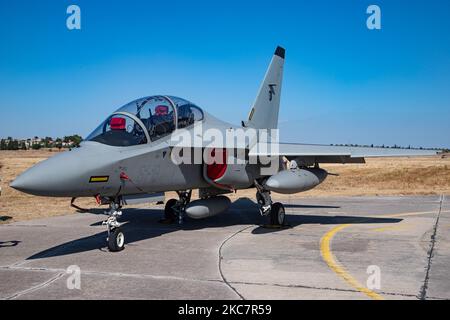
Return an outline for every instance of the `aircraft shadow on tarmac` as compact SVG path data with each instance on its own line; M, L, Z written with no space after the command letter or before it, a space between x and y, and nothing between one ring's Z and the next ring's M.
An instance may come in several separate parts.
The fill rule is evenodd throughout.
M162 235L180 230L199 230L207 228L219 228L236 225L260 225L251 232L256 235L277 232L286 228L276 229L270 229L263 226L267 221L267 217L261 217L257 206L251 199L243 198L234 202L230 209L226 213L203 220L194 220L187 218L181 226L177 224L165 225L158 222L163 216L163 210L153 209L124 209L123 214L119 220L122 224L121 228L124 232L126 236L126 245L132 245L137 242L157 237ZM106 242L107 232L105 231L89 236L64 243L42 251L31 256L27 260L40 259L61 256L85 252L95 250L106 250ZM288 222L287 228L303 224L361 224L384 223L399 223L401 219L347 216L307 215L291 215L287 214L286 218ZM298 206L298 208L336 208L327 206L312 206ZM92 214L102 214L103 210L95 209L88 212ZM101 226L102 220L90 225L93 226Z
M329 225L352 224L374 224L399 223L403 219L389 218L362 217L360 216L339 216L317 215L286 215L287 224L285 228L281 228L271 229L264 226L260 226L251 231L254 234L263 234L280 231L287 228L291 228L299 225L312 224Z

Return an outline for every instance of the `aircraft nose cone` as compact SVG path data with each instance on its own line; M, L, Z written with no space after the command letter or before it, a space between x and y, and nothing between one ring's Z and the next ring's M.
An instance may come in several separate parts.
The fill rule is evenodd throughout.
M86 165L82 163L84 158L82 152L71 151L66 151L39 163L27 170L15 179L10 185L14 189L30 194L40 196L70 196L74 193L77 193L83 186L82 182L86 180L84 176L85 173L83 169Z
M10 185L10 187L23 192L36 195L49 195L47 194L58 190L58 188L62 187L62 181L64 178L64 173L58 168L60 167L59 162L51 160L46 160L29 169L17 177Z
M30 182L28 181L27 183L27 180L31 180L27 177L29 177L29 175L22 174L13 181L10 183L10 187L20 191L26 192L26 189L30 186Z

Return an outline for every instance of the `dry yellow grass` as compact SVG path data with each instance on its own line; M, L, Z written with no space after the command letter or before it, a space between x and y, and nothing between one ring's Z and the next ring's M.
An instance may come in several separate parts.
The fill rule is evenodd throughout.
M339 177L329 176L323 184L313 190L300 194L304 197L321 196L351 196L374 195L408 195L431 194L450 194L450 157L435 156L437 157L368 159L366 165L342 165L332 164L323 166L328 172L339 174ZM55 154L46 149L37 151L0 151L0 172L2 191L0 198L0 223L25 220L34 218L52 216L75 212L69 205L71 199L65 198L54 198L36 197L24 194L10 188L9 183L19 174L33 165ZM92 208L97 206L94 199L88 198L76 201L81 207ZM255 190L245 190L231 196L232 199L255 196ZM276 195L276 198L288 198L293 196L283 195ZM173 193L166 196L173 197Z
M381 195L416 195L439 194L450 194L450 157L446 156L434 156L436 157L402 158L376 158L366 159L367 163L358 165L323 165L323 168L330 172L339 174L339 176L329 176L325 182L317 188L306 193L312 196L323 196L334 195L338 196Z
M0 223L27 220L35 218L53 216L74 212L76 211L70 207L70 199L66 198L56 198L38 197L25 194L15 190L9 187L10 182L17 176L31 166L56 154L56 152L51 152L48 150L32 150L24 151L0 151L0 173L2 192L0 199ZM96 206L94 199L81 199L78 203L90 207Z

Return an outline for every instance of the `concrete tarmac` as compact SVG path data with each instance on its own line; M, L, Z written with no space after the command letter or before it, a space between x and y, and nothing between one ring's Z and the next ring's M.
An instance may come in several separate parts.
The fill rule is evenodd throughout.
M105 218L99 209L87 214L83 213L9 224L0 226L0 299L450 299L450 203L444 196L301 198L293 197L284 201L289 226L281 229L268 229L263 226L266 220L260 216L256 205L250 199L240 199L224 214L201 221L187 219L184 225L162 225L157 222L162 216L162 206L153 206L149 209L125 209L121 220L126 238L126 249L114 254L106 249L106 229L100 224ZM68 289L75 284L73 274L67 272L69 266L80 267L80 289Z

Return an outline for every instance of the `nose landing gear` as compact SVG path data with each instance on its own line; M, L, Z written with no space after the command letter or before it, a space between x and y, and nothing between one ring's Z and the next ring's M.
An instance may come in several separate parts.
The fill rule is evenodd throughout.
M109 202L109 210L104 213L109 215L109 218L103 222L103 225L106 225L108 233L107 244L108 242L108 249L112 252L117 252L123 250L125 246L125 237L123 233L120 228L120 224L117 220L117 217L121 217L122 213L120 204L113 201Z
M124 248L125 238L124 234L119 227L111 229L108 233L108 249L112 252L118 252L123 250Z

